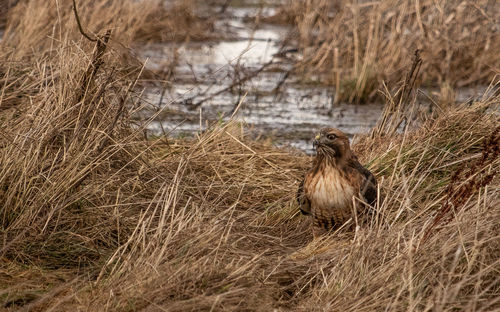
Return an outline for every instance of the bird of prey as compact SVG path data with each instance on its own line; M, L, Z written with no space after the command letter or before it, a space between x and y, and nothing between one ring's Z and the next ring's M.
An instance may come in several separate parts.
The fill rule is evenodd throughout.
M313 219L313 232L315 236L326 230L338 228L352 217L356 208L356 213L362 213L370 208L366 205L374 206L377 200L377 181L371 172L360 164L350 148L348 137L342 131L332 128L323 128L315 138L313 145L316 151L316 155L312 167L306 174L298 189L297 198L301 212L306 215L311 215Z

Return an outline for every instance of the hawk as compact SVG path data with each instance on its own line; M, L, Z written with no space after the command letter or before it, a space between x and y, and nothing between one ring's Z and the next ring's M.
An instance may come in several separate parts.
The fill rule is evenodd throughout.
M297 198L301 212L306 215L311 215L313 219L313 234L315 235L323 231L337 228L353 217L354 208L360 213L370 208L365 205L374 206L377 200L377 183L374 175L360 164L350 148L348 137L340 130L332 128L323 128L315 138L313 145L316 151L316 156L311 169L307 172L298 189Z

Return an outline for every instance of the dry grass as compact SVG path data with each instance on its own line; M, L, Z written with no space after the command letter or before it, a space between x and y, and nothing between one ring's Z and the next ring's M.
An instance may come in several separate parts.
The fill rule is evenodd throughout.
M393 85L407 67L415 50L421 48L423 57L422 74L423 84L442 88L448 86L455 88L473 85L479 83L487 84L500 70L500 57L497 52L500 48L500 36L497 22L500 18L500 8L491 1L486 0L476 1L391 0L387 1L339 1L313 0L311 1L293 1L283 6L281 10L271 21L292 24L297 32L297 44L303 56L297 67L297 71L305 76L306 80L312 79L335 86L339 91L337 100L364 101L375 98L383 80Z
M499 177L484 180L500 170L498 125L500 96L494 88L481 100L428 116L417 130L360 138L355 148L378 178L385 198L374 216L355 231L341 230L313 242L308 220L298 215L295 197L297 182L310 163L311 158L248 139L243 127L234 122L217 125L192 140L144 139L142 125L134 125L130 118L142 103L134 88L137 73L123 73L111 45L98 48L90 43L66 40L53 43L52 52L41 51L24 54L24 62L4 62L0 72L0 218L2 242L0 246L0 304L6 311L110 311L261 310L420 311L491 311L499 308L500 234L497 224L500 217ZM8 51L0 56L4 60L14 57ZM479 181L462 194L471 181Z
M213 22L205 12L205 18L196 13L200 10L209 10L196 0L182 1L143 0L137 1L120 1L92 0L90 1L76 1L82 23L86 31L94 35L102 34L110 28L113 32L113 38L117 45L129 46L134 43L200 40L213 38ZM29 1L21 0L7 14L8 20L5 32L3 45L17 60L27 53L42 51L49 51L54 48L54 41L65 42L69 40L82 40L73 15L71 0L58 1L54 0L48 1L43 0Z

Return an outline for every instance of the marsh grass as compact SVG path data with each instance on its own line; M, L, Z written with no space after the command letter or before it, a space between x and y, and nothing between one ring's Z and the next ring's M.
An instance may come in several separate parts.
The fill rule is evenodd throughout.
M151 42L165 42L214 39L213 21L205 11L205 16L201 16L198 12L204 10L208 12L209 8L194 0L184 1L166 1L156 0L120 1L90 0L92 1L76 1L82 24L87 32L94 36L101 34L110 28L113 32L113 40L116 44L115 50L119 47L128 47L133 44L143 44ZM65 42L82 39L73 15L72 6L72 1L49 1L38 0L34 1L20 1L6 13L8 21L6 27L2 47L7 50L17 59L26 56L26 54L43 51L50 52L54 47L54 42Z
M416 49L421 49L423 61L421 81L423 85L430 86L459 88L480 83L488 84L499 71L500 57L497 52L500 47L499 29L496 23L500 17L500 9L490 1L461 1L401 0L379 1L338 1L315 0L311 1L291 1L283 5L276 15L267 21L292 25L295 30L295 43L303 56L296 68L298 73L306 79L310 77L337 88L337 101L363 102L377 97L383 81L393 86L398 81L411 61L411 56Z
M295 197L298 182L312 161L309 155L281 150L268 143L251 140L243 125L233 121L218 123L191 139L145 138L143 132L148 121L138 124L131 116L144 105L136 86L140 71L123 73L112 44L102 46L78 40L55 41L50 52L19 53L24 60L14 62L12 53L4 52L0 80L0 218L2 242L0 246L0 303L5 310L48 311L233 310L260 311L264 310L419 311L491 311L499 308L500 233L497 226L500 216L498 107L500 102L497 85L493 84L481 99L424 116L417 129L409 127L403 132L382 131L359 138L354 148L378 179L383 200L369 219L350 220L356 230L344 228L313 241L309 220L298 214ZM392 104L398 100L388 93Z

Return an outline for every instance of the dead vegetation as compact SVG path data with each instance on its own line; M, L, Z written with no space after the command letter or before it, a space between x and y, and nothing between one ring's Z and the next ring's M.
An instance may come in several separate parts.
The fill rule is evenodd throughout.
M12 54L4 51L0 79L0 235L0 304L4 310L49 311L110 311L261 310L419 311L494 310L499 308L500 233L497 226L500 216L498 107L500 98L496 84L481 99L426 117L416 131L384 132L359 139L356 148L376 175L386 198L372 218L354 232L342 230L313 242L307 220L298 215L295 196L298 181L311 160L308 156L277 149L269 144L249 140L243 127L234 122L218 124L189 141L164 137L149 141L143 137L144 126L133 123L130 116L143 104L134 88L139 72L123 74L103 28L100 43L52 39L52 52L34 51L14 63Z
M497 52L500 48L500 38L498 24L500 17L500 7L493 1L434 1L430 0L344 1L314 0L310 1L291 1L282 6L278 14L268 21L294 25L296 42L302 55L296 70L307 81L317 81L335 86L338 91L337 101L367 101L377 96L377 90L381 88L383 80L392 86L404 72L415 49L421 49L424 62L422 66L422 77L423 85L452 88L470 86L479 83L487 84L500 70L500 57Z
M142 0L138 1L118 1L93 0L89 1L77 1L78 8L82 23L85 27L85 31L92 35L97 35L110 28L113 30L113 40L117 46L129 47L133 43L163 42L211 39L214 35L213 22L207 13L203 17L196 12L203 10L209 10L195 0L181 1ZM21 0L7 13L8 21L3 40L3 49L9 48L11 53L17 58L23 57L27 53L33 53L34 48L38 51L49 51L54 48L54 41L65 42L82 39L73 16L72 8L73 4L72 0L58 1L49 1L39 0L31 1Z

